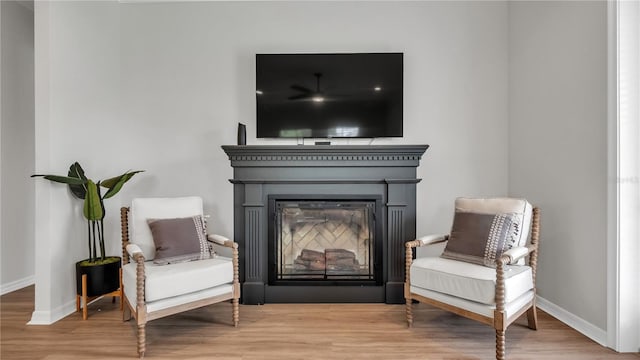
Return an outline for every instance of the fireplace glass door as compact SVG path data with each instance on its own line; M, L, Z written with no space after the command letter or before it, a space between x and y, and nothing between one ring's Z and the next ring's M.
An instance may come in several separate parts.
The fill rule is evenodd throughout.
M271 282L280 283L291 281L328 281L332 283L343 281L351 283L355 281L370 282L376 280L375 215L376 201L327 201L307 200L303 201L277 200L275 204L274 224L272 236L273 242L271 249Z

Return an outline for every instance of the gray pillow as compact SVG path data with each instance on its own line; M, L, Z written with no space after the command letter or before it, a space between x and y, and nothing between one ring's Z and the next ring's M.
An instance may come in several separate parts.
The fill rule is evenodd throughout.
M513 213L499 214L485 214L456 211L449 240L441 256L442 257L491 267L495 267L495 260L501 256L503 252L517 245L521 229L522 215Z
M204 222L202 216L198 215L193 217L165 219L149 219L147 222L150 228L156 249L154 263L162 265L210 258L211 253L208 245L204 228Z

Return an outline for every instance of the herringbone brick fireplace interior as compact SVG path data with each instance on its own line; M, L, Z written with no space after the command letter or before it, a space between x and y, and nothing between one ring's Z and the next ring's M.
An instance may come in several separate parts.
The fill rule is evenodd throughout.
M374 211L376 202L356 201L281 201L276 206L276 220L275 247L277 263L274 276L276 280L375 280L374 266L375 252Z

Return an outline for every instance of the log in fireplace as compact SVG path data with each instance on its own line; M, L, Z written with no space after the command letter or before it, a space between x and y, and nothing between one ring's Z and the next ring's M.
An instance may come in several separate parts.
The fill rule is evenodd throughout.
M428 145L380 145L260 146L243 145L239 146L222 146L233 166L234 206L234 237L240 248L240 277L243 303L250 304L285 302L375 302L404 303L403 289L404 273L404 243L415 238L416 184L421 180L416 177L416 169Z

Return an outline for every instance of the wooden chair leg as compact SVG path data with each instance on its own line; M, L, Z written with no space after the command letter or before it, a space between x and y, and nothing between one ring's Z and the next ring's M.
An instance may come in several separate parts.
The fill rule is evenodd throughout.
M137 338L137 345L139 358L143 358L146 350L146 340L145 325L147 324L140 324L138 325Z
M120 285L118 290L119 294L120 302L120 310L123 311L124 309L124 291L122 277L122 268L120 268L119 271L119 285ZM115 301L115 296L114 299Z
M412 300L409 296L406 300L406 316L408 327L411 328L412 326L413 321L412 310Z
M233 321L234 327L237 327L239 322L239 299L235 298L232 301Z
M499 360L504 360L506 351L505 352L506 342L505 331L503 330L496 330L496 359Z
M533 304L531 308L527 310L527 316L528 326L530 329L537 330L538 325L537 320L537 309L535 304Z
M131 310L128 305L123 309L123 321L129 321L131 318ZM122 300L120 301L123 301L123 299L121 298Z

